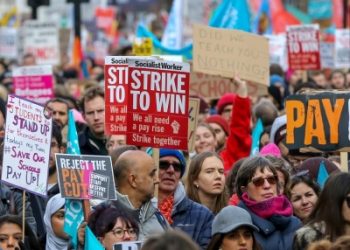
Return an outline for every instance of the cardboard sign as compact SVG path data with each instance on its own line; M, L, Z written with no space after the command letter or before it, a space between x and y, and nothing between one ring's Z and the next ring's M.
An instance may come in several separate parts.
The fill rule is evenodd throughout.
M137 56L148 56L152 55L153 45L152 39L150 38L136 38L132 46L132 53Z
M189 121L188 130L188 152L192 152L194 149L194 137L195 139L194 133L197 126L199 110L200 108L200 99L198 98L191 98L193 97L189 98Z
M190 94L196 94L203 97L207 99L217 99L226 93L235 93L237 88L232 79L227 78L219 76L214 76L202 73L198 73L191 71L190 82ZM255 97L267 94L267 86L262 85L258 84L254 84L250 82L247 82L248 90L248 95L251 97Z
M48 65L43 65L41 66L29 66L14 68L13 73L14 91L16 95L25 98L34 102L45 104L49 100L54 97L53 88L53 79L52 66Z
M123 242L117 243L113 246L113 250L137 250L141 249L141 247L143 243L142 241L129 241L127 242Z
M7 104L6 123L3 158L2 173L2 181L8 184L33 193L44 196L47 194L47 185L48 171L51 141L52 119L47 116L44 112L44 107L9 94Z
M0 58L13 59L17 58L18 57L17 38L17 29L14 28L0 27Z
M42 22L33 20L29 20L24 23L23 30L23 37L24 39L23 44L24 54L28 53L33 54L36 59L36 63L39 64L57 65L60 64L59 38L58 28L55 23Z
M338 68L350 68L350 30L348 29L337 29L335 33L335 67Z
M321 64L322 68L327 69L332 69L334 68L334 64L335 48L334 43L326 42L320 42L320 46Z
M267 39L264 37L237 30L233 30L213 28L201 25L195 25L194 28L193 61L194 71L209 74L222 76L231 78L235 75L239 75L243 79L269 86L269 47Z
M129 68L129 72L128 76L129 82L127 117L127 143L134 145L161 148L169 148L187 150L188 116L189 82L189 77L190 67L188 63L170 62L158 60L143 59L130 59L128 62Z
M299 25L287 26L287 40L288 58L289 68L293 70L317 70L321 68L320 52L319 39L320 41L319 32L319 26L314 24L310 25Z
M349 111L350 93L343 91L345 92L319 92L300 95L294 95L287 98L286 105L287 124L286 129L286 144L289 149L297 149L302 148L306 151L350 151Z
M56 164L58 175L58 181L62 197L76 199L93 199L110 200L116 199L115 185L112 165L110 156L84 155L56 154Z
M60 28L62 29L59 29L59 38L60 52L61 60L63 60L68 57L69 60L70 58L70 49L71 51L70 45L71 29L64 28Z

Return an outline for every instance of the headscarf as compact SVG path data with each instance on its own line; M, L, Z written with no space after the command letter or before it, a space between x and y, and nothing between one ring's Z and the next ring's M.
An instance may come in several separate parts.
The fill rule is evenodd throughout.
M60 250L67 249L69 242L68 240L65 240L56 236L53 230L51 223L51 216L63 207L65 203L65 199L61 197L61 193L58 193L49 200L47 204L44 216L44 222L46 229L47 233L46 238L46 250Z

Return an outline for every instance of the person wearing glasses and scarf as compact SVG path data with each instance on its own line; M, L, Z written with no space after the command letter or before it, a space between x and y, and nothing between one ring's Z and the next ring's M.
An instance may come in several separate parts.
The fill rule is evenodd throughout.
M293 209L289 200L283 195L279 195L279 190L277 172L270 161L261 155L245 159L237 173L236 186L237 194L240 200L238 206L248 211L252 218L253 224L260 230L254 233L256 239L263 249L286 250L292 250L293 240L295 231L300 228L302 224L299 219L293 216Z
M181 151L177 150L160 148L159 173L158 207L160 211L172 227L180 229L189 235L202 249L206 249L207 246L211 238L211 225L214 217L211 211L204 206L189 199L186 194L185 189L181 181L181 177L184 175L186 167L186 161Z

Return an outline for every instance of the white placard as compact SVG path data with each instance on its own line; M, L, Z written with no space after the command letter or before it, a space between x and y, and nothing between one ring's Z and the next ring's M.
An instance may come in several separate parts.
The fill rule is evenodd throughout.
M350 30L348 29L336 29L335 36L335 67L338 68L350 68Z
M13 28L4 27L0 27L0 58L14 59L18 57L18 53L17 44L18 44L17 37L17 29Z

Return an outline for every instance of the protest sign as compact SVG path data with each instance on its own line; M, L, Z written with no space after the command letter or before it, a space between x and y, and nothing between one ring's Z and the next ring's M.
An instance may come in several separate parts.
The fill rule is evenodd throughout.
M350 30L348 29L337 29L335 33L335 67L338 68L350 68Z
M201 25L195 25L194 28L193 61L194 71L215 75L220 75L226 77L233 78L234 75L237 75L243 79L269 86L269 47L267 39L264 37L237 30L233 30L213 28Z
M269 56L270 64L276 64L280 65L283 69L285 71L287 71L288 67L287 57L287 53L286 38L284 34L282 35L264 35L268 38L269 46Z
M95 12L96 24L97 28L102 29L106 31L108 31L112 25L112 24L115 19L115 11L114 7L110 7L96 7Z
M319 41L320 39L319 30L319 26L314 24L310 24L308 25L297 25L287 26L287 42L288 58L289 68L292 70L317 70L321 68L320 51Z
M194 150L194 137L195 139L194 133L197 126L198 117L200 104L200 99L198 98L191 98L193 97L189 98L189 114L188 137L188 151L191 152Z
M187 150L188 116L189 80L190 67L188 63L170 62L158 60L144 59L128 59L129 71L128 75L129 83L127 117L127 143L132 145L145 146L159 148L169 148Z
M342 92L313 92L305 94L295 95L288 97L286 103L287 126L286 127L286 144L289 149L297 149L301 148L305 151L350 151L349 114L350 110L348 105L350 96L349 92Z
M72 53L68 52L71 50L70 45L71 29L64 28L60 28L62 29L59 29L59 39L60 53L61 61L62 61L66 58L68 58L70 61L70 54Z
M47 184L50 149L51 141L52 119L47 116L44 112L44 107L12 95L9 95L7 104L6 123L3 158L2 171L2 181L11 185L39 195L46 195L47 191Z
M95 199L110 200L116 199L115 187L113 171L110 156L84 155L56 154L56 164L58 175L58 181L62 197L76 199Z
M17 40L17 29L14 28L0 27L0 58L13 59L17 58L18 57Z
M148 56L152 55L153 45L152 39L150 38L135 38L135 40L133 44L132 45L132 53L137 56Z
M43 22L38 21L34 20L29 20L24 23L23 28L23 54L33 54L36 59L36 64L45 64L58 65L60 62L59 39L59 35L58 28L55 23Z
M28 66L15 68L13 71L13 75L14 91L16 96L22 97L35 102L44 104L54 96L53 91L53 79L52 66L48 65L42 65L40 66Z
M117 243L113 246L113 250L137 250L141 249L142 243L144 242L140 241L129 241L127 242L123 242Z
M334 68L334 64L335 48L334 43L328 42L320 42L320 48L321 64L322 68L327 69L332 69Z

